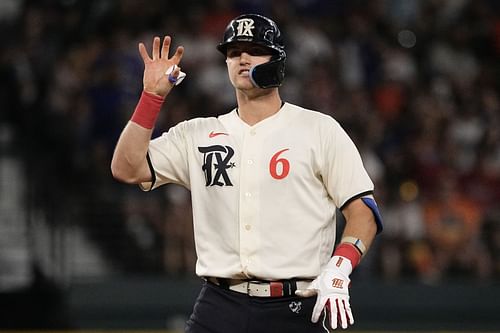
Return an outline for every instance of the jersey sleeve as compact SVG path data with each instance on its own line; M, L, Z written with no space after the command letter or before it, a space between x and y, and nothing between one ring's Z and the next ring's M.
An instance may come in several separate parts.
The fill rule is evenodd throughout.
M341 208L347 203L356 198L372 194L374 189L374 185L367 172L363 164L361 157L357 148L352 140L338 122L333 119L327 126L323 127L321 132L322 138L322 146L324 150L323 156L324 156L322 175L328 192L337 207Z
M189 187L188 166L188 146L187 138L189 128L187 122L183 122L171 128L168 132L164 133L159 137L152 140L149 145L147 160L152 174L152 181L141 183L140 186L144 191L149 191L168 183L174 183Z

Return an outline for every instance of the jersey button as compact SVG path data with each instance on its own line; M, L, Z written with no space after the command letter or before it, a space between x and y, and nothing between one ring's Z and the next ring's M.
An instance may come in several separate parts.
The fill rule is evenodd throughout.
M253 164L253 160L249 159L248 161L247 159L247 164L252 165Z
M252 136L255 136L256 134L256 132L253 128L250 132L251 137Z
M249 231L251 230L252 226L248 224L246 224L245 227L246 230Z
M249 192L246 192L245 195L246 197L250 197L253 195Z

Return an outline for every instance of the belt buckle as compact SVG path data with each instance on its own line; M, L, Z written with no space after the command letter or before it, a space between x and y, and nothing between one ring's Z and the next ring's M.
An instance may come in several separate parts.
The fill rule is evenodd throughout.
M247 284L247 295L254 297L270 297L269 285L269 283L267 282L255 280L251 280L246 282Z

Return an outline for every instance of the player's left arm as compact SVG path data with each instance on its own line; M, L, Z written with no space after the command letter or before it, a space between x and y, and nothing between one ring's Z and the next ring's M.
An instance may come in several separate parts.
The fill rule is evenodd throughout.
M341 240L347 240L346 243L352 243L361 253L363 256L368 251L379 228L379 223L376 219L376 214L365 202L366 198L359 198L354 200L347 205L342 210L346 223ZM355 240L359 240L359 243L355 244Z
M306 290L297 290L296 295L306 297L318 294L311 318L311 322L317 322L324 312L323 321L327 320L333 329L339 327L346 328L354 323L353 317L349 301L349 293L350 275L371 245L376 234L382 230L382 220L376 203L373 196L373 184L364 166L360 155L354 143L339 123L332 119L327 118L321 124L319 132L323 158L322 169L323 181L330 196L343 213L346 223L342 237L339 244L335 249L332 257Z
M311 284L307 290L298 290L295 294L305 297L317 294L317 299L311 318L311 322L317 322L323 312L325 320L329 319L329 324L334 330L338 327L346 328L354 323L354 319L350 305L349 296L350 275L366 253L371 245L375 236L382 228L380 214L377 206L372 196L368 196L361 198L356 198L341 208L346 221L341 241L335 250L331 259L321 273Z

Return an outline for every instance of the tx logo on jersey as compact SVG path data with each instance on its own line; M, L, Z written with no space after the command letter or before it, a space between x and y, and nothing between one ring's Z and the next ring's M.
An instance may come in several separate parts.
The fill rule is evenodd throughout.
M230 146L214 145L213 146L203 147L197 147L200 153L204 154L202 169L205 172L206 186L233 186L231 181L227 172L228 169L235 167L235 162L230 162L234 154L234 150Z
M236 20L237 26L237 36L248 36L253 37L253 32L251 31L255 28L253 19L245 18L243 19Z

